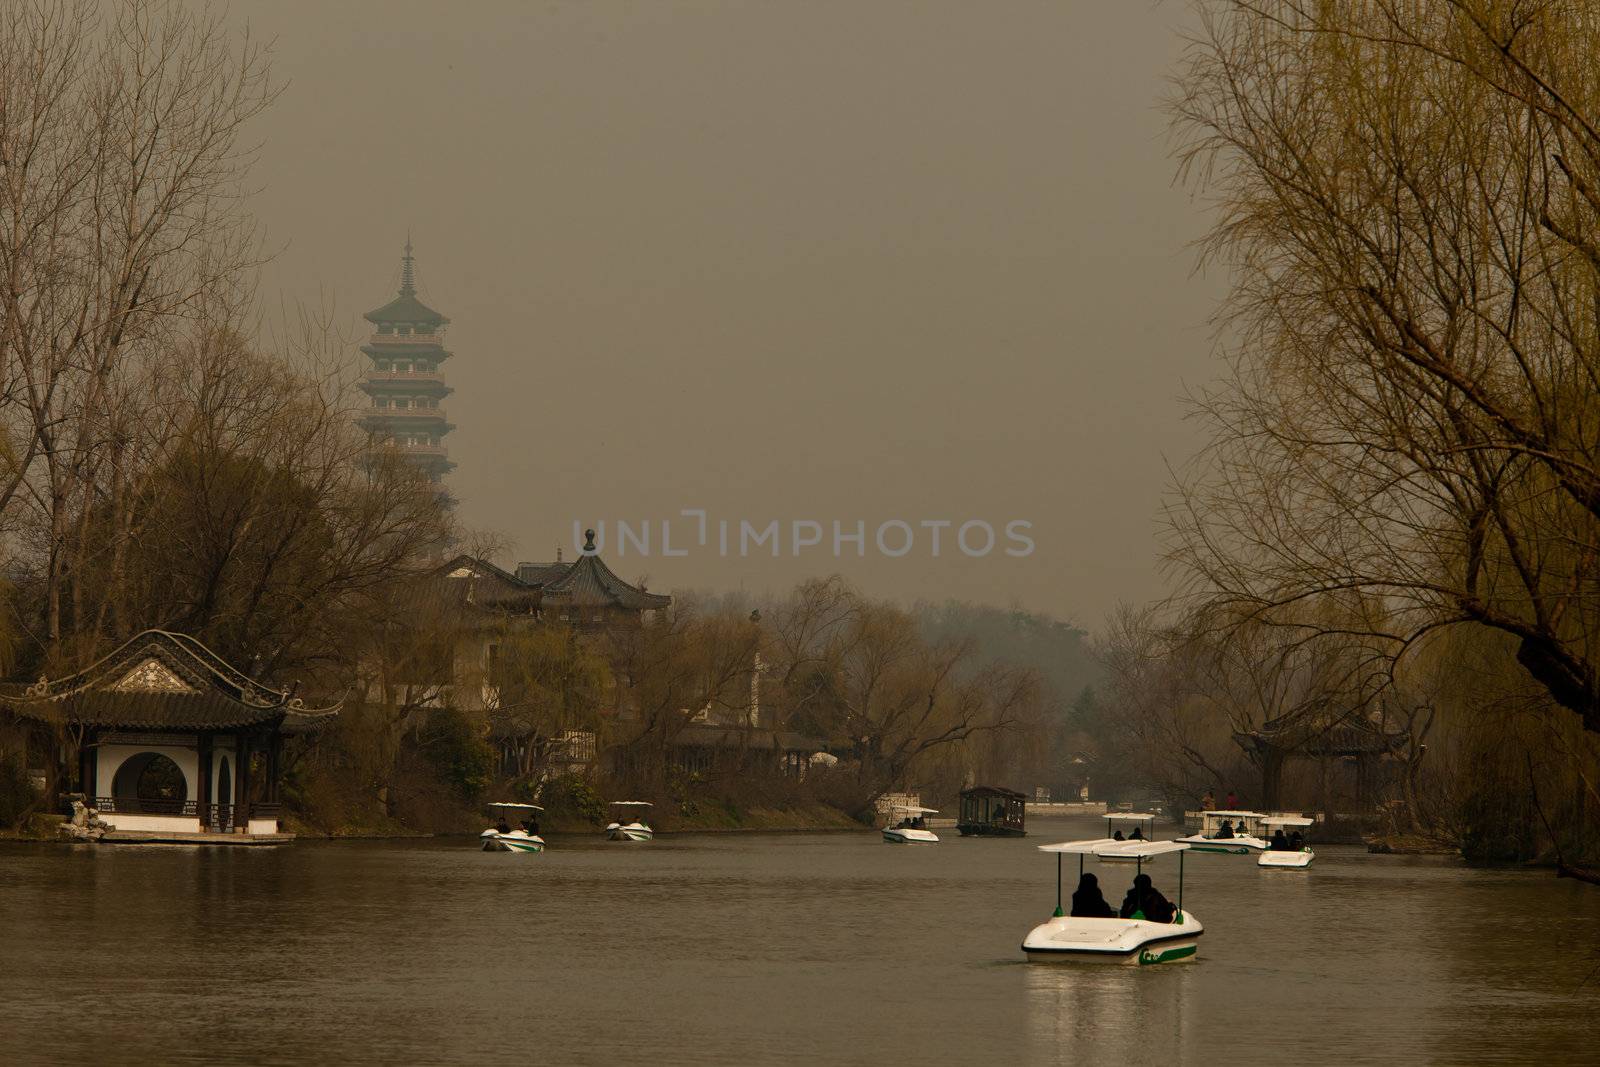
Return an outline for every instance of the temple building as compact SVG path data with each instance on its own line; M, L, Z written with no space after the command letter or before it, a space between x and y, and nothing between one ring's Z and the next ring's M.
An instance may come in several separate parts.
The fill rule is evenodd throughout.
M454 427L447 421L442 401L452 391L441 377L441 365L451 354L442 344L443 329L450 320L417 299L412 247L408 239L402 261L401 285L395 299L363 316L375 327L362 351L371 362L360 388L372 401L359 423L370 435L374 449L393 448L418 467L431 482L437 483L456 465L449 461L444 439Z
M30 751L58 753L58 781L81 793L85 804L98 815L97 838L112 841L216 841L220 843L272 843L290 838L280 830L279 777L284 736L319 729L339 714L337 705L309 711L289 692L271 688L240 673L192 636L149 629L84 669L61 679L0 685L0 708L31 735Z

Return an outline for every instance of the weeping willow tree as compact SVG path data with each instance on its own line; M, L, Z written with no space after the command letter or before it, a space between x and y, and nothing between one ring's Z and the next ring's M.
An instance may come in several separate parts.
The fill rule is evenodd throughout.
M1396 662L1439 627L1488 628L1512 639L1519 667L1586 730L1600 733L1600 237L1600 8L1583 0L1200 0L1201 29L1178 76L1174 107L1185 173L1217 212L1205 251L1234 281L1221 319L1227 363L1224 381L1196 399L1213 441L1186 476L1171 511L1174 555L1200 597L1226 603L1237 617L1306 627L1303 602L1356 593L1382 606L1352 636L1382 643Z

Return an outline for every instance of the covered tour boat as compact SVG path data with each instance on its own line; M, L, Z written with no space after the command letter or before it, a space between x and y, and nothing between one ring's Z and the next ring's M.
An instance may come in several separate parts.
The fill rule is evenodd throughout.
M1190 846L1181 842L1121 842L1110 839L1094 839L1039 846L1040 850L1058 856L1057 903L1053 917L1029 931L1021 946L1029 962L1075 962L1149 965L1193 959L1197 952L1197 942L1204 928L1197 918L1183 909L1183 854ZM1144 862L1170 853L1178 853L1178 891L1170 922L1155 922L1138 909L1128 917L1076 916L1063 912L1062 856L1078 855L1080 883L1085 855L1104 861L1136 863L1136 881Z
M480 836L481 846L484 851L502 851L526 853L541 853L547 845L538 832L537 813L545 809L535 804L504 802L485 805L495 810L498 817L496 826L484 830ZM519 828L511 829L508 820L514 817L519 820Z
M957 829L961 836L985 836L1018 837L1026 836L1025 821L1026 796L1022 793L1000 787L986 786L973 786L960 792Z
M1303 843L1300 848L1275 848L1269 836L1267 850L1262 852L1258 859L1258 866L1263 868L1302 869L1309 867L1316 856L1311 848ZM1268 816L1261 821L1265 832L1270 835L1276 830L1297 831L1304 835L1314 823L1314 819L1297 816Z
M646 809L653 806L650 802L632 801L612 802L612 806L619 809L615 820L604 829L608 839L614 841L653 841L653 830L645 821Z
M1199 833L1177 838L1177 841L1189 844L1195 851L1243 855L1267 850L1268 842L1261 834L1261 821L1269 816L1259 812L1231 810L1212 810L1200 812L1202 825Z
M900 815L900 820L893 825L884 827L881 834L886 843L938 843L939 838L926 827L926 815L937 814L937 809L914 806L895 805L890 810Z

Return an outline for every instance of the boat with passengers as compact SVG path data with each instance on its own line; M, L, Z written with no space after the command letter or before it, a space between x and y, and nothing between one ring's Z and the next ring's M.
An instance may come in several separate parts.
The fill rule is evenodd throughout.
M651 802L631 801L612 802L611 806L620 809L615 818L604 830L608 839L614 841L653 841L653 830L645 821L646 809L653 806Z
M1262 836L1261 821L1268 817L1265 813L1237 810L1209 810L1200 813L1202 826L1199 833L1174 839L1192 846L1193 851L1243 855L1266 850L1269 842Z
M1093 839L1038 846L1041 852L1054 853L1057 859L1057 905L1052 917L1029 932L1021 946L1029 962L1071 962L1149 965L1193 959L1204 928L1200 921L1183 907L1183 855L1191 846L1175 841L1148 842ZM1164 898L1157 899L1147 891L1139 906L1127 915L1072 915L1063 911L1063 856L1077 855L1081 887L1085 858L1091 856L1103 862L1134 862L1136 866L1135 891L1139 888L1143 865L1158 856L1178 854L1178 887L1176 904L1165 903L1172 915L1169 923L1146 914L1142 906L1164 904Z
M1107 812L1103 816L1107 823L1107 831L1111 836L1111 840L1144 841L1154 840L1156 815L1151 813L1133 812ZM1135 857L1106 856L1101 858L1105 862L1136 863ZM1119 824L1132 823L1132 828L1125 833Z
M498 817L496 826L484 830L480 836L481 848L485 851L502 851L526 853L539 853L545 850L546 842L538 833L537 814L545 809L536 804L503 802L489 804L485 806L495 810ZM514 829L508 824L511 818L519 819L519 827Z
M1265 817L1262 821L1263 832L1268 835L1268 848L1259 855L1258 867L1285 869L1303 869L1310 866L1315 858L1315 853L1304 841L1305 834L1314 824L1314 819L1298 816L1274 816ZM1300 834L1300 846L1295 848L1291 841L1281 844L1277 842L1277 831L1284 831L1287 835Z
M914 844L939 843L939 837L926 827L926 815L937 814L937 809L903 805L896 805L891 808L891 812L900 816L899 820L893 824L882 829L883 840L887 843Z

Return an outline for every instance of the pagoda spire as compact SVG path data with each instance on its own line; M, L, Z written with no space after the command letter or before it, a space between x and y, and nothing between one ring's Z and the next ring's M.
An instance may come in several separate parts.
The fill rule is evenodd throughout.
M415 296L413 250L409 230L404 252L403 261L402 279L399 294L404 297Z

